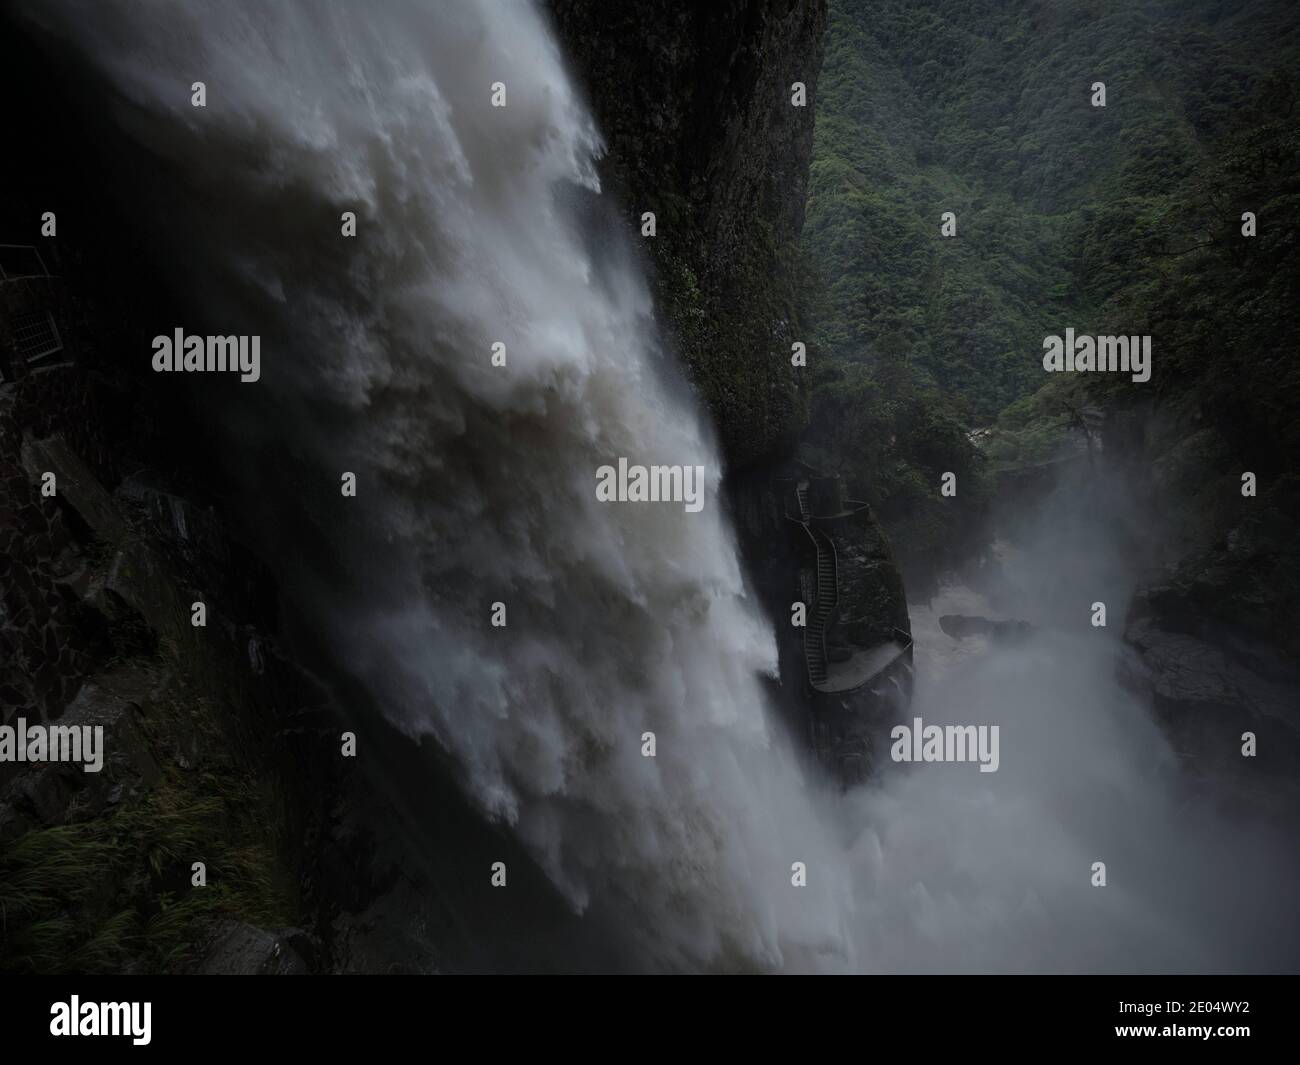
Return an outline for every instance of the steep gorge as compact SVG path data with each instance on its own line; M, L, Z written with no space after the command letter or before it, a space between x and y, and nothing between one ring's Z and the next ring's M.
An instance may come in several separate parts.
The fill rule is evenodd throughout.
M1005 646L952 641L918 602L918 707L927 720L1002 725L1002 768L891 766L876 733L848 738L878 761L831 779L804 749L838 693L819 692L790 608L805 599L840 667L909 629L900 573L877 511L925 577L954 517L980 516L979 461L944 356L1004 387L1008 337L1060 306L1072 280L1100 307L1113 292L1106 271L1022 270L998 299L955 285L954 331L932 330L944 286L980 256L909 257L941 194L958 194L965 238L990 237L1010 204L941 175L968 152L982 168L1045 157L1054 181L1082 161L1067 122L1020 132L994 125L997 92L954 93L943 132L982 129L973 142L926 144L908 102L901 133L853 79L929 96L964 71L978 84L1025 35L1000 5L868 5L833 0L832 14L861 13L874 34L865 68L845 52L862 43L816 1L730 0L708 6L578 0L463 10L396 0L367 21L350 4L182 9L145 21L125 3L33 5L0 46L18 83L35 82L46 64L68 74L60 92L22 112L21 140L68 124L67 150L33 158L0 206L1 238L37 245L40 211L59 210L51 283L5 290L0 324L47 298L66 328L67 365L7 368L0 398L0 541L5 547L6 715L38 700L50 716L111 725L122 751L97 781L59 771L5 775L0 840L6 969L298 971L1091 969L1285 967L1295 948L1285 926L1298 873L1267 829L1224 816L1217 795L1189 792L1177 748L1153 725L1118 629L1091 634L1072 604L1132 593L1131 545L1151 538L1143 486L1180 521L1248 461L1266 477L1267 511L1211 507L1177 547L1190 562L1130 617L1133 628L1203 660L1223 614L1280 628L1293 602L1292 490L1277 448L1293 435L1281 401L1253 449L1240 392L1191 374L1153 409L1113 404L1104 449L1133 463L1041 493L1012 555L992 565L968 613L1011 603L1033 621ZM267 397L181 389L147 371L150 336L182 323L265 333ZM621 457L706 465L707 513L602 509L590 499L594 465ZM1095 215L1029 226L1040 266L1062 231L1085 235L1089 263L1124 260L1151 204L1123 202ZM1277 327L1295 282L1284 229L1264 247L1276 270L1226 368L1236 374ZM1151 18L1027 4L1028 29L1054 42L1107 39ZM801 232L815 138L854 131L891 142L856 175L826 158L813 185L818 228ZM1192 292L1191 333L1216 320L1212 295L1181 279L1158 303L1169 319ZM837 53L836 86L858 108L815 130L827 100L818 72L824 44ZM957 461L973 508L935 516L935 475ZM188 108L186 42L195 42L214 102L200 121ZM1279 213L1294 194L1288 156L1273 149L1262 201ZM1124 876L1100 903L1085 873L1100 849ZM1221 119L1222 85L1195 85L1190 98L1207 129ZM807 257L818 244L884 264L868 285L845 261ZM185 858L201 845L220 891L191 891ZM339 511L338 470L360 472L360 510ZM340 254L338 212L361 203L359 241ZM48 466L70 487L59 501L39 499L32 478ZM513 379L474 364L504 334ZM1021 252L1016 229L981 266L993 277ZM1049 279L1047 302L1008 330L1001 321ZM494 116L484 103L496 70L516 109ZM1268 673L1254 626L1233 649ZM1054 90L1050 77L1023 102L1031 125ZM1233 708L1204 699L1219 731L1239 729ZM14 921L11 901L36 882L39 905ZM206 633L186 616L195 596L212 608ZM359 734L361 758L338 758L342 730ZM824 607L828 544L841 581ZM504 632L486 621L499 596L511 612ZM810 368L790 364L795 341L809 341ZM807 892L792 890L794 862L812 871ZM918 40L938 48L937 68L913 55ZM656 760L643 758L643 730L658 734ZM1027 172L1016 191L1052 198ZM1214 269L1240 265L1225 242ZM1230 402L1197 404L1202 385Z

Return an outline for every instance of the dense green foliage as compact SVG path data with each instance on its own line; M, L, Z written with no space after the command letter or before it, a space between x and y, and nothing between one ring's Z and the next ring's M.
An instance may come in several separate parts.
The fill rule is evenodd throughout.
M1151 400L1138 405L1132 391L1111 380L1092 381L1088 397L1121 414L1128 411L1143 423L1143 455L1156 502L1184 541L1164 594L1166 611L1209 617L1300 658L1300 636L1294 624L1300 605L1300 483L1294 460L1300 452L1300 366L1293 351L1300 317L1300 251L1296 221L1300 206L1300 109L1296 87L1280 77L1263 83L1252 106L1243 107L1237 128L1183 188L1154 212L1149 226L1119 235L1090 233L1100 254L1123 259L1103 273L1108 291L1101 320L1160 338ZM1256 476L1258 496L1241 495L1243 470ZM1257 236L1243 236L1242 213L1256 215Z
M1105 398L1080 394L1081 382L1044 378L1042 339L1069 326L1083 332L1157 333L1165 372L1222 338L1150 325L1168 286L1192 246L1208 241L1210 221L1239 242L1239 204L1258 204L1232 162L1264 117L1280 118L1287 90L1277 80L1296 56L1300 22L1288 2L1237 4L1214 0L1132 5L1073 0L1051 3L1030 0L832 0L818 111L804 248L811 270L822 279L812 305L817 373L809 451L822 464L846 473L876 505L912 571L934 572L977 539L988 466L1049 459L1084 407ZM1208 316L1234 288L1185 292ZM1211 172L1223 178L1212 217L1203 208ZM939 497L940 475L958 473L958 500ZM941 236L942 214L956 213L957 236ZM1273 203L1274 225L1291 225L1285 204ZM1094 81L1106 86L1106 107L1091 105ZM967 437L974 428L989 428L978 449Z

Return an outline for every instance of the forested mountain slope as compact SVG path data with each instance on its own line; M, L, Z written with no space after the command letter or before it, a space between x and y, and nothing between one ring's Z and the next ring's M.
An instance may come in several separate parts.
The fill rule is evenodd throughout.
M1205 2L1132 5L1068 0L1064 3L838 0L831 3L804 242L809 268L822 279L814 297L818 359L810 455L855 477L884 518L914 574L932 574L979 536L985 458L1011 463L1046 457L1065 419L1049 394L1030 404L1028 397L1044 385L1041 340L1068 327L1093 332L1121 308L1131 318L1186 249L1204 239L1201 221L1191 216L1208 172L1259 117L1284 118L1287 70L1294 70L1299 22L1290 4ZM987 457L967 440L968 430L998 421ZM939 498L937 486L944 471L955 471L962 487L956 502ZM940 235L944 211L955 214L956 236ZM1097 81L1105 84L1106 107L1092 105Z

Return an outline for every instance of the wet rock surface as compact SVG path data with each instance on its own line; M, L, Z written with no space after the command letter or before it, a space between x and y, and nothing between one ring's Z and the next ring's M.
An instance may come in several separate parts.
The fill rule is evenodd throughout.
M301 947L310 955L314 953L313 946L303 930L287 929L273 932L233 921L221 921L214 928L200 961L192 971L202 975L305 975L313 971L297 947Z
M1128 459L1129 473L1145 492L1165 550L1155 560L1158 572L1138 587L1125 620L1125 639L1135 653L1124 680L1152 703L1190 772L1226 781L1241 792L1300 808L1295 781L1300 778L1300 637L1295 622L1300 606L1300 570L1295 548L1300 531L1296 513L1295 477L1261 476L1256 495L1243 492L1243 462L1229 422L1207 416L1198 395L1174 395L1171 399L1114 412L1107 428L1107 449ZM1244 732L1256 735L1256 753L1243 757Z
M798 338L798 242L803 226L817 79L821 67L826 16L825 0L729 0L706 4L665 5L649 0L610 4L597 0L549 0L556 28L609 147L601 177L638 231L643 211L656 213L657 236L643 243L651 259L659 312L695 386L716 421L727 460L733 468L782 459L808 418L803 375L790 363L791 343ZM791 87L796 81L806 85L807 107L791 106Z
M1168 585L1143 589L1135 599L1126 624L1125 639L1136 653L1124 671L1123 680L1150 701L1191 773L1228 780L1235 787L1275 803L1300 805L1300 672L1285 655L1256 636L1194 610ZM1254 737L1253 753L1244 756L1248 733Z
M946 614L939 617L938 622L942 631L951 638L959 640L977 636L985 636L994 640L1013 640L1026 638L1033 630L1033 626L1028 622L1017 619L993 620L980 616Z

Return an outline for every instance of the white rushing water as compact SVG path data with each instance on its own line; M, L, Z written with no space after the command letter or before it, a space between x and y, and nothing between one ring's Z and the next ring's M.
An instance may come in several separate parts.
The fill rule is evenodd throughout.
M235 3L148 5L116 2L35 8L33 15L80 42L122 95L115 117L183 188L183 238L221 331L262 333L262 379L231 402L259 413L241 423L236 447L302 468L282 515L303 506L321 531L334 528L333 554L348 571L301 568L289 579L324 627L344 669L363 681L389 717L412 735L431 734L451 753L478 803L509 822L577 907L596 892L636 898L637 924L665 962L704 962L721 956L778 965L789 948L841 953L843 904L826 876L800 894L790 887L792 861L826 864L829 846L791 753L766 719L761 678L775 669L775 644L746 588L718 496L719 456L695 409L663 377L647 286L631 255L613 239L594 262L566 205L575 186L594 190L598 138L540 16L526 3ZM709 480L704 511L688 514L681 504L598 503L595 470L624 456L634 463L703 465ZM341 471L359 474L357 499L339 496ZM340 237L341 211L357 212L358 237ZM657 758L641 756L643 732L657 733ZM495 601L508 607L504 630L488 624ZM190 106L194 81L206 83L207 108ZM490 366L491 345L506 344L507 367ZM491 107L493 82L505 83L507 107ZM266 524L285 520L265 502Z
M1169 752L1144 712L1110 682L1117 646L1048 632L1014 651L972 655L919 695L917 713L938 723L1002 723L1001 771L983 776L968 766L889 767L875 786L843 798L807 778L766 708L761 678L775 670L775 643L746 588L717 491L720 458L706 428L660 357L646 284L623 237L585 240L574 189L594 190L599 140L540 15L524 3L138 3L32 4L31 19L80 48L116 89L104 104L170 189L177 249L219 332L262 334L262 381L229 387L230 453L248 466L268 544L277 544L284 581L340 661L400 728L443 745L477 803L509 824L576 908L597 898L619 913L644 963L833 969L1076 968L1227 964L1236 956L1197 923L1218 895L1187 886L1191 870L1222 859L1194 842L1233 847L1211 823L1188 827L1165 768ZM617 461L703 465L710 479L705 509L596 502L595 469ZM1107 858L1113 886L1091 888L1089 865ZM358 474L357 499L339 496L342 471ZM344 210L357 212L357 238L339 235ZM808 863L808 887L791 887L793 861ZM508 606L504 630L488 624L494 601ZM657 733L657 758L641 757L644 731ZM490 366L491 344L506 344L507 368ZM206 83L207 108L190 106L194 81ZM490 106L493 82L505 83L507 107Z

